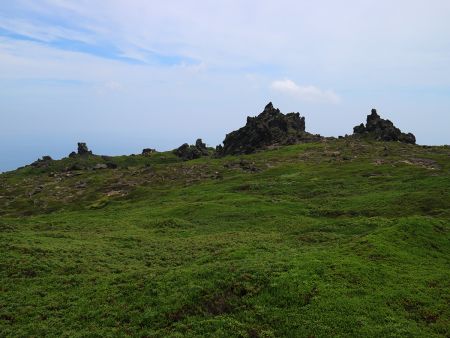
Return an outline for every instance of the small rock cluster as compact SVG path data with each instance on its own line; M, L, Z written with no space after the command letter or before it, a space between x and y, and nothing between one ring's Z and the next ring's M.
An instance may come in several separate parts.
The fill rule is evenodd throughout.
M299 113L293 113L285 114L281 113L279 109L275 109L270 101L265 108L263 112L256 117L247 117L247 122L245 126L226 135L223 145L216 148L218 156L246 154L252 153L257 150L276 145L286 145L304 142L319 141L322 137L319 135L313 135L305 131L305 118L301 117Z
M205 143L202 142L202 139L197 139L195 145L190 145L186 143L185 143L178 148L173 151L175 155L181 158L186 161L186 160L190 160L199 158L203 156L208 156L209 154Z
M354 136L361 136L366 135L374 138L378 141L397 141L405 143L414 144L416 143L416 137L411 133L402 133L400 129L394 126L394 124L389 120L382 119L377 113L376 109L372 109L371 114L367 116L367 122L365 126L362 122L360 125L354 127Z
M31 166L36 167L47 167L50 162L54 160L50 157L51 156L46 155L31 164Z
M235 161L229 162L224 164L224 167L228 169L240 169L247 172L256 172L262 170L254 163L256 162L251 162L244 159L240 159L239 161Z
M157 150L150 148L144 148L142 151L142 155L146 156L150 155L157 152L155 151Z
M80 142L76 145L78 145L77 153L73 152L72 151L69 155L69 157L76 157L77 155L82 156L92 155L92 151L89 150L85 142Z
M249 154L261 150L284 145L311 142L325 141L332 138L325 138L319 135L314 135L305 131L305 118L298 113L283 114L269 102L257 117L248 117L245 126L226 135L222 145L217 146L214 155L218 157L229 155L236 155ZM373 108L371 114L367 116L367 122L354 127L354 132L352 136L339 137L339 139L368 137L380 141L397 141L412 144L416 144L416 137L411 133L404 133L389 120L381 118ZM195 145L185 143L172 152L185 161L211 155L212 151L207 149L206 145L201 139L197 139ZM93 154L84 142L79 142L77 152L70 153L69 157L74 158L86 157ZM89 169L99 170L117 168L117 164L113 162L111 158L102 156L106 163L100 163ZM52 160L50 156L46 156L34 162L31 166L40 167L47 166ZM148 156L157 152L154 148L145 148L141 151L143 156ZM72 170L88 169L80 164L74 162Z

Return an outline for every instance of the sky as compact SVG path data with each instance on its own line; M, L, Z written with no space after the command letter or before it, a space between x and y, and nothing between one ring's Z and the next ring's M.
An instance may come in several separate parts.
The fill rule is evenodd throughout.
M247 116L256 116L270 100L283 112L297 112L306 117L307 131L328 136L351 134L353 126L362 122L374 107L382 117L392 120L402 131L415 133L419 144L450 145L450 0L344 0L288 1L242 0L212 1L176 0L166 1L138 0L0 0L0 172L30 163L45 154L60 159L75 150L77 141L85 141L94 153L112 155L139 153L147 147L168 151L185 142L192 143L199 137L210 146L220 144L227 133L244 125Z

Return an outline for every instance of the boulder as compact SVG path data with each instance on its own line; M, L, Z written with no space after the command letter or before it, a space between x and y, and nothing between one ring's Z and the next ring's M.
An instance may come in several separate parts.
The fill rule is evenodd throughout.
M93 168L95 170L108 169L108 168L107 164L100 163L96 164Z
M185 143L178 148L173 151L175 155L183 159L184 160L190 160L202 157L203 156L208 156L209 154L205 143L202 142L202 139L197 139L195 145L190 145L187 143Z
M142 151L142 155L147 156L151 154L156 153L156 150L151 148L144 148Z
M200 151L202 157L203 156L207 156L209 155L208 150L205 143L202 142L202 139L197 139L196 142L195 146L198 151Z
M393 123L389 120L382 119L377 113L376 109L372 109L371 114L367 116L367 121L365 126L363 123L353 128L354 133L352 134L355 136L367 136L372 137L376 140L381 141L397 141L405 143L415 144L416 140L415 136L411 133L403 133L399 128L395 127Z
M31 166L36 167L48 167L48 164L53 160L50 156L46 155L31 164Z
M313 135L305 131L305 118L300 116L299 112L285 114L281 113L279 109L274 108L271 101L257 117L247 117L246 125L241 128L226 135L223 146L217 146L216 151L218 156L230 155L247 154L252 153L260 149L264 149L270 146L295 144L297 143L317 141L323 138L319 135Z
M89 150L86 144L87 143L79 142L78 145L78 149L77 151L78 155L92 155L92 151Z
M47 155L42 157L42 161L47 162L54 160L51 158L52 157Z

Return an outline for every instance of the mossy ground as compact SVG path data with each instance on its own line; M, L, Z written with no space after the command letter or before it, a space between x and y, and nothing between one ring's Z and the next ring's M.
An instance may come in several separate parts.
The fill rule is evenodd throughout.
M233 337L350 337L449 337L450 327L450 148L347 140L289 146L240 157L206 158L183 163L169 153L108 158L118 165L117 169L65 171L75 163L88 166L105 162L101 157L56 160L44 168L29 167L0 175L0 336L87 336L92 337L127 336L145 337L190 336Z

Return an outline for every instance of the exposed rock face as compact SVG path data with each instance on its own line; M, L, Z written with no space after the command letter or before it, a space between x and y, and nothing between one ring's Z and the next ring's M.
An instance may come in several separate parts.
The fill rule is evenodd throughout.
M376 109L372 109L371 114L367 116L367 121L366 125L362 124L354 127L354 135L360 136L363 135L367 135L373 137L377 140L382 141L398 141L406 143L415 144L416 140L415 136L411 133L402 133L401 130L394 126L394 124L389 120L382 119L377 113Z
M92 153L92 151L89 151L88 147L87 147L86 143L79 142L78 145L78 155L91 155Z
M202 157L202 156L206 156L208 155L208 151L205 143L203 143L201 139L197 139L195 145L190 145L186 143L182 145L178 148L173 151L175 155L182 158L184 160L190 160Z
M217 146L216 151L219 156L234 154L248 154L272 145L285 145L306 142L317 141L321 139L321 136L312 134L305 132L305 118L296 113L282 114L279 109L275 109L270 101L261 114L256 117L247 117L247 122L245 126L237 130L227 134L222 146Z
M49 163L53 161L53 160L50 156L46 155L47 156L43 156L42 159L39 159L31 164L31 166L36 167L47 167Z
M207 151L206 144L202 142L202 139L197 139L195 145L196 148L200 150L200 151L206 153L207 155Z
M71 158L75 158L78 156L83 156L92 155L92 151L89 150L85 142L78 142L77 145L77 152L73 151L68 155L70 159Z
M142 151L142 155L147 156L151 154L156 153L156 150L151 148L144 148Z

